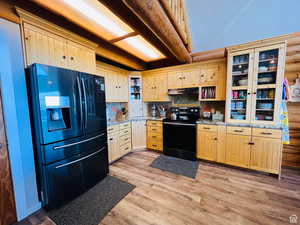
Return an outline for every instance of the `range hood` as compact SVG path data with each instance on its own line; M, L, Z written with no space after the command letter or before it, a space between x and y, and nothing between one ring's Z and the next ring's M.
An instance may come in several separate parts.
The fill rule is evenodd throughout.
M199 93L199 89L198 87L196 88L190 88L174 89L169 89L168 91L168 95L197 95L197 97Z

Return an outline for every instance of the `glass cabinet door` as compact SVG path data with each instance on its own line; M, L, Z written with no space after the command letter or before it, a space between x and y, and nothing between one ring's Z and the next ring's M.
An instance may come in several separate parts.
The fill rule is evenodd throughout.
M253 60L254 50L247 50L245 51L239 51L238 53L234 53L230 54L229 59L228 68L227 95L227 121L231 122L242 123L250 123L251 99L252 77L253 64Z
M255 49L254 70L253 89L252 102L251 122L258 124L260 123L265 124L270 124L279 121L279 113L281 100L282 90L283 75L284 61L284 57L282 57L283 51L283 45L277 45L275 46L259 48Z

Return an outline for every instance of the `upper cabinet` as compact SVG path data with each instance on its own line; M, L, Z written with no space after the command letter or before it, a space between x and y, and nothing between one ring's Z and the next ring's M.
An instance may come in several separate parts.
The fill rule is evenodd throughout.
M38 17L26 13L22 11L23 12L19 12L21 19L23 38L26 67L34 63L38 63L75 70L88 73L95 73L96 65L96 60L95 49L97 45L89 41Z
M169 100L168 91L168 84L167 75L166 73L148 72L144 72L142 77L143 81L143 101L148 102L160 102L171 101Z
M244 123L267 124L275 125L279 123L279 116L282 94L282 85L284 74L285 52L285 43L280 44L276 44L265 47L260 47L239 51L230 52L228 56L228 73L227 88L226 121L229 123Z
M128 80L129 72L110 65L108 65L104 63L97 62L96 70L96 74L105 78L106 94L106 102L128 102L129 96L129 85Z

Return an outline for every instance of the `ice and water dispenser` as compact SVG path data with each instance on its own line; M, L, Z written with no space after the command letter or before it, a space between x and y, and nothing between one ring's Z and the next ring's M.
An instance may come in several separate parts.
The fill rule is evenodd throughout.
M69 96L46 96L45 99L46 104L47 118L48 130L49 132L58 130L67 129L71 128L70 107L70 100Z

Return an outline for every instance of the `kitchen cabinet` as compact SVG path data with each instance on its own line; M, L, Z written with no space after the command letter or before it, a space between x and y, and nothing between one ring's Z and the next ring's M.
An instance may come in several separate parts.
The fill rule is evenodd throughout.
M226 144L226 126L208 125L198 125L197 128L197 157L203 159L213 161L221 162L225 162Z
M50 31L42 29L40 27L32 25L33 24L23 23L24 47L24 53L26 61L28 66L34 63L37 63L60 67L83 72L90 73L95 73L95 66L96 60L95 51L93 47L87 47L79 41L72 40L60 35Z
M109 161L110 163L120 158L125 155L131 151L131 123L129 122L125 122L127 123L123 123L115 125L109 126L107 127L108 137L108 149Z
M140 120L136 121L132 121L132 149L142 149L146 148L146 120Z
M163 73L158 73L147 72L143 73L143 101L146 102L162 102L169 101L167 81L167 74Z
M106 101L109 102L128 102L129 97L128 76L128 72L112 66L108 65L104 63L97 62L96 69L96 74L100 76L104 76L105 78L106 92Z
M147 147L148 149L152 149L160 151L163 151L163 125L162 121L148 120L147 123Z
M229 50L228 61L227 101L226 104L226 121L229 123L237 123L273 125L279 124L280 109L282 90L282 84L284 75L286 43L280 43L278 44L249 48L245 50L240 50L234 49L234 51Z
M198 69L192 69L190 70L182 70L171 72L168 73L168 89L186 88L197 87L199 86L199 76L200 70Z
M217 132L204 131L198 130L197 139L198 140L197 145L197 154L198 158L214 161L216 161L217 157Z
M282 153L282 149L281 130L270 130L254 128L253 133L251 149L251 153L250 168L256 170L277 174L280 173Z

